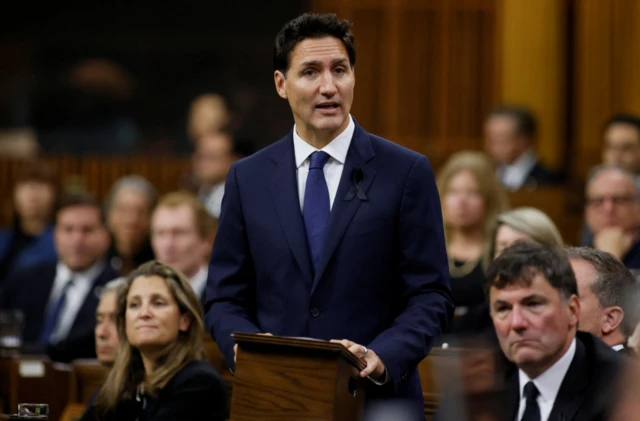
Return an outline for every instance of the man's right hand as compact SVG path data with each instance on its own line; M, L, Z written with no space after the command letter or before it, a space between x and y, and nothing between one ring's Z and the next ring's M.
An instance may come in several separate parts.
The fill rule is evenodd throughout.
M619 260L623 258L632 246L635 239L633 234L624 231L618 227L613 227L604 229L595 235L593 243L594 248L610 253Z

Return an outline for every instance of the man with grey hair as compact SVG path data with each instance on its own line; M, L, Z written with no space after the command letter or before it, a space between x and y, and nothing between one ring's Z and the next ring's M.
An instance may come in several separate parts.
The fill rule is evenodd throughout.
M103 366L111 367L115 361L119 346L119 341L116 323L117 313L117 294L118 290L124 283L125 278L121 277L108 282L101 291L99 303L96 310L96 321L95 332L96 352L97 358Z
M105 207L107 218L107 224L113 239L111 248L109 252L109 260L112 267L123 275L127 275L132 270L143 263L154 259L154 254L149 239L150 221L151 213L157 201L157 192L153 184L143 177L136 175L130 175L119 179L115 182L107 196Z
M100 300L96 312L95 340L96 344L96 354L99 361L103 366L110 369L114 364L119 348L119 341L116 321L117 319L117 292L124 284L126 278L120 277L107 283L102 289L100 295ZM95 403L100 390L99 388L90 398L88 402L84 413L79 421L94 421L98 419L95 410Z
M565 250L574 272L577 283L580 302L579 330L588 332L601 339L615 350L629 353L633 353L627 346L627 342L638 323L639 313L636 308L638 304L638 284L632 273L622 263L609 253L586 247L572 247Z
M640 268L640 237L638 228L640 224L640 202L634 174L621 167L613 165L602 165L593 169L588 179L586 187L585 219L588 228L593 234L593 240L592 244L594 248L611 253L614 257L620 260L629 268Z

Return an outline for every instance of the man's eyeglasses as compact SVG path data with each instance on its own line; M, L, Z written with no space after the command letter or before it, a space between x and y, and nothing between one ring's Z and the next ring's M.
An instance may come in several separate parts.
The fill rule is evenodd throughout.
M615 205L624 205L629 204L638 200L637 196L628 195L626 196L597 196L586 199L586 205L589 207L597 208L602 206L605 202L610 201Z

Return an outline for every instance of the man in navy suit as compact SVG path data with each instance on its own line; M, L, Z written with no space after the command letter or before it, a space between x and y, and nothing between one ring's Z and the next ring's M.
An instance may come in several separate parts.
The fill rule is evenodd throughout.
M206 323L230 366L234 368L235 348L231 335L234 331L341 340L348 349L367 363L360 375L369 378L367 394L369 401L381 399L397 408L396 398L412 413L411 419L424 419L421 388L416 367L449 322L453 309L439 198L431 166L425 157L367 132L350 117L354 86L355 49L349 21L339 21L335 15L304 14L285 25L276 38L274 52L275 84L278 94L289 102L296 125L286 137L250 157L234 163L227 178L218 233L211 256L207 290Z
M0 293L0 308L21 310L24 315L23 338L27 353L47 353L52 360L65 362L78 358L94 358L95 354L94 328L96 324L96 313L101 287L119 275L108 264L105 257L110 242L101 207L92 197L84 195L73 195L63 198L56 214L54 240L59 259L16 271L7 281L5 288Z

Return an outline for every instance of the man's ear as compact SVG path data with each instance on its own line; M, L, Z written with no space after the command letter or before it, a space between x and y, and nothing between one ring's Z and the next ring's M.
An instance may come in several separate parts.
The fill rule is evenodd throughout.
M601 325L602 333L606 335L611 333L615 331L620 325L624 317L624 312L620 307L616 306L612 306L604 309L602 316Z
M284 73L277 69L274 73L274 79L276 90L278 94L281 98L286 99L288 98L286 90L286 82L287 84L286 76Z
M569 316L572 327L578 325L580 310L580 302L578 296L574 294L569 299L567 303L567 307L569 312Z

